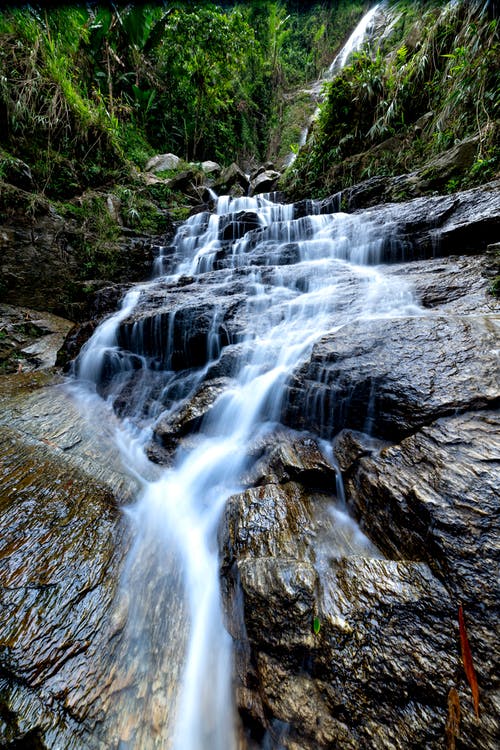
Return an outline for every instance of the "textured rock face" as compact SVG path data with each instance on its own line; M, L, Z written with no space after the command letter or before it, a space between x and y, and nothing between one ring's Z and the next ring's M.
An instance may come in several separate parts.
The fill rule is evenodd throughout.
M40 373L3 378L0 391L0 421L2 464L0 483L1 582L0 591L0 746L75 750L117 748L127 743L146 748L159 733L167 737L178 667L184 648L185 614L179 600L179 584L162 547L146 541L147 555L140 559L128 556L127 578L143 591L140 602L128 596L123 564L131 543L131 528L118 506L136 496L138 487L124 472L110 436L116 427L112 415L94 402L86 420L73 404L71 396ZM166 633L177 633L169 647ZM147 522L142 527L147 539Z
M73 326L70 322L49 313L41 313L31 309L21 308L0 304L0 367L4 373L27 371L52 367L56 362L57 353L68 332Z
M365 528L381 549L391 556L426 560L445 587L456 608L462 602L469 631L469 638L481 693L482 722L474 722L469 690L461 669L456 677L463 713L463 740L466 746L494 748L499 735L497 707L498 673L498 652L494 647L499 613L498 580L500 565L496 519L499 514L500 449L498 413L485 410L440 419L396 445L376 445L349 433L339 436L336 452L342 466L348 503ZM455 613L454 629L456 638L457 626Z
M117 501L130 495L130 482L97 469L95 461L100 449L95 443L95 435L85 434L76 411L55 386L32 390L35 377L29 374L5 379L2 384L2 414L14 413L16 417L2 424L2 478L0 486L2 553L1 557L0 628L2 633L0 701L3 715L8 717L2 726L0 743L21 741L26 732L37 732L47 747L80 747L95 726L112 690L105 686L106 665L102 662L98 676L89 671L90 661L99 662L98 654L112 643L109 615L117 586L121 561L127 545L125 527L117 508Z
M249 745L292 748L363 747L442 747L447 695L459 666L453 631L455 611L449 594L424 563L380 560L376 548L357 534L345 513L331 505L336 482L334 471L312 441L281 438L280 445L267 454L267 481L254 472L253 479L262 483L229 500L220 530L222 572L230 628L237 645L238 705L247 731ZM319 491L312 488L319 483L325 488Z
M5 303L48 311L75 320L83 320L92 313L88 306L89 290L96 282L84 280L84 259L78 247L81 240L76 229L56 214L48 214L32 221L18 220L15 224L0 226L0 296ZM114 258L114 270L109 281L137 281L149 277L154 257L152 237L123 236L116 248L107 249Z
M499 552L491 520L499 515L500 505L497 489L500 467L498 428L500 424L498 413L485 410L440 419L404 440L399 445L368 448L365 456L351 443L346 449L344 436L339 437L340 446L337 450L342 461L348 496L356 513L387 553L427 560L457 599L467 605L476 604L478 619L489 619L486 611L495 606ZM391 518L397 518L398 524L389 523Z
M500 384L496 346L500 332L496 321L486 318L467 318L430 316L396 320L363 321L350 325L315 345L311 358L294 376L290 383L283 416L287 423L309 429L328 438L346 426L358 430L363 430L382 438L397 439L444 415L471 408L493 405L500 400Z
M462 711L460 746L494 749L498 736L496 705L498 658L495 646L498 611L498 546L493 519L498 516L498 483L500 472L497 413L485 411L441 419L394 446L347 430L339 435L334 449L344 477L348 504L380 551L394 559L380 559L377 549L354 534L346 516L330 504L335 485L334 472L312 443L281 438L279 444L259 460L260 470L248 474L256 485L229 500L219 533L224 590L229 626L236 643L237 700L250 747L320 748L325 747L438 748L444 747L448 692L457 689ZM475 721L470 693L461 662L458 629L458 603L463 605L481 692L481 722Z
M350 175L350 181L357 173L359 182L342 191L343 199L349 210L372 206L384 202L405 200L445 190L449 179L466 176L478 155L479 140L476 136L456 144L448 150L443 152L415 171L393 177L377 176L362 181L363 175L375 156L387 156L401 145L396 138L391 138L367 151L345 159L343 163L333 167L330 173L331 184L342 181L342 176ZM425 123L425 114L414 126L420 130Z

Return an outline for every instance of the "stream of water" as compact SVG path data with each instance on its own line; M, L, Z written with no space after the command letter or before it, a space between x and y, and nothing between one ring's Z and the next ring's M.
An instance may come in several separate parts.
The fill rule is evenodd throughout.
M368 211L359 216L320 213L319 203L310 202L308 215L297 218L294 206L276 203L271 196L235 198L214 196L214 213L195 215L179 228L172 247L165 248L155 262L155 280L132 289L126 296L119 311L99 326L77 360L78 392L82 408L91 403L97 389L123 417L116 439L126 468L138 478L142 489L135 505L126 511L136 536L121 580L121 598L128 603L124 661L145 687L136 690L135 704L125 703L121 710L125 716L116 733L127 737L127 749L170 748L174 750L232 750L237 747L238 729L233 697L231 640L225 628L220 595L217 529L228 498L242 489L252 443L273 430L279 421L287 380L321 337L357 319L419 313L411 291L404 280L386 276L378 264L390 239ZM176 416L231 348L237 362L191 443L179 446L168 469L152 465L147 456L159 422ZM177 363L194 345L199 294L184 301L164 315L153 311L185 282L200 285L202 314L210 309L211 321L202 344L195 345L197 362ZM325 78L330 79L362 45L384 3L371 7L330 66ZM357 551L374 552L342 507L341 490L331 508L333 519L353 536ZM228 322L228 298L238 300L233 323ZM179 344L179 316L185 321ZM162 681L156 676L167 671L168 677Z
M385 0L374 5L366 12L352 32L328 68L312 86L310 92L312 100L319 103L324 97L324 90L325 84L332 80L346 66L354 52L360 51L365 43L371 40L377 20L382 20L385 24L390 18L390 14L388 14ZM317 118L319 114L319 106L316 106L308 124L302 129L298 144L300 148L305 145L311 125ZM295 161L297 154L292 152L288 156L285 161L287 168Z
M241 488L251 443L279 420L286 380L322 336L360 318L380 318L419 313L412 292L403 278L386 276L377 262L388 239L369 211L356 216L339 213L319 214L319 205L311 202L309 215L294 219L294 206L275 203L271 196L232 199L224 195L217 199L215 213L194 215L178 231L174 243L157 262L159 277L128 292L119 311L98 328L76 362L82 404L106 380L105 394L110 404L120 401L123 418L117 437L125 466L140 479L143 490L128 514L137 534L121 584L134 604L134 617L129 613L129 642L138 641L134 628L140 628L147 668L144 680L155 681L155 670L171 661L175 679L168 703L154 709L161 714L152 731L150 717L144 715L127 748L171 747L175 750L230 750L236 747L236 724L232 685L231 640L225 628L220 597L217 529L227 498ZM166 331L155 333L160 351L152 352L145 344L148 297L183 283L184 278L199 284L214 312L206 340L205 363L194 368L174 368L176 342L174 333L176 312L170 315ZM195 441L178 449L170 468L153 467L145 454L159 419L176 413L206 377L210 367L221 361L228 346L239 354L235 371L198 430ZM154 550L158 550L146 575L154 578L168 568L177 583L161 606L180 612L180 622L154 634L149 624L151 603L143 598L148 582L133 572ZM227 293L240 300L238 333L227 333ZM178 675L172 658L150 658L164 645L150 642L170 638L181 670ZM121 328L128 325L128 351L119 345ZM250 216L256 226L252 231L244 231ZM175 264L173 272L165 273L167 262ZM159 615L169 622L169 611ZM219 304L220 289L226 290Z

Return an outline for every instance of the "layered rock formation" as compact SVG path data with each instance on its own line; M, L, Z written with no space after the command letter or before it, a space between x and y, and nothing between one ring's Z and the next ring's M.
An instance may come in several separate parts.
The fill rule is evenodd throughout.
M321 262L335 284L335 299L324 293L324 309L332 324L287 379L281 403L264 403L262 416L274 421L249 444L240 489L229 498L218 532L225 618L235 644L235 679L242 748L442 748L445 742L449 691L458 690L462 718L456 747L496 748L498 737L496 626L498 619L498 486L500 477L497 410L500 394L498 359L498 303L489 294L487 245L494 241L500 222L498 185L481 191L373 208L365 218L372 238L384 227L386 239L353 257L356 224L343 221L345 256ZM3 564L1 644L3 743L37 740L49 747L120 747L119 741L145 747L159 737L168 744L170 712L186 636L178 582L166 554L151 542L148 560L131 559L131 575L146 592L147 607L139 611L119 587L132 532L117 509L138 491L110 448L116 423L109 410L96 415L103 440L96 443L95 421L80 422L69 397L52 386L29 395L18 388L22 380L11 380L3 395L4 470L1 481ZM163 278L143 289L136 308L121 320L118 336L130 377L118 387L112 358L103 366L99 388L121 414L157 414L148 451L155 462L167 464L180 446L187 450L200 426L210 435L224 393L231 390L237 372L260 344L247 331L266 331L263 315L285 321L291 294L301 294L315 277L316 244L308 245L306 262L297 243L313 238L313 223L340 206L336 196L328 201L299 203L271 227L260 223L258 215L244 209L220 221L216 247L201 248L195 265L178 278ZM346 261L393 261L375 277L380 284L404 278L417 293L399 317L382 310L366 315L368 286ZM476 719L460 655L458 604L462 604L480 691L480 716ZM140 638L127 643L127 623L137 620L145 641L166 643L161 653L141 649ZM210 223L209 214L185 229L187 245L203 235ZM273 307L262 311L261 294L273 285L280 290ZM183 263L182 252L166 249L165 267ZM145 380L152 386L149 403L141 402ZM147 535L151 519L136 519Z

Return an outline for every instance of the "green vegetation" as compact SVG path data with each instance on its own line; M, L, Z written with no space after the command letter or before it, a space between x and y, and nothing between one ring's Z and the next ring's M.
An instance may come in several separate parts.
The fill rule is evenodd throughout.
M389 36L377 47L367 47L353 56L351 63L325 89L326 97L307 144L286 177L284 187L293 195L325 195L375 175L396 175L423 168L421 176L430 191L437 189L450 192L484 182L498 174L500 162L499 123L500 113L500 50L497 21L488 17L482 3L460 1L454 4L400 1L392 5L396 20ZM436 161L437 155L453 147L459 150L447 166ZM458 149L459 143L471 139L471 148Z
M160 7L155 4L68 5L48 11L38 4L8 8L0 13L0 178L58 201L86 190L128 180L132 165L141 169L153 152L174 152L191 162L211 158L227 164L234 160L269 158L270 131L282 128L283 93L317 76L352 23L354 14L361 12L361 3L312 3L298 10L297 3L263 0L256 3L237 2L221 4L176 2Z
M56 240L69 249L75 286L64 290L64 305L78 300L88 281L124 279L123 234L163 234L172 221L186 219L196 200L169 186L167 173L155 181L140 175L148 159L156 153L174 152L184 159L179 169L197 170L193 164L211 158L226 166L234 160L250 168L256 162L282 155L299 139L296 118L308 116L283 104L287 93L319 74L352 24L352 15L360 12L361 4L345 2L299 4L293 0L260 0L217 3L201 2L74 4L46 9L42 3L6 6L0 12L0 222L15 225L48 226L62 216L65 238ZM5 298L7 286L0 282L0 297Z
M106 206L106 195L113 194L119 203L121 220L129 228L144 232L162 231L168 209L177 219L185 218L190 208L181 194L162 184L147 185L137 174L155 152L174 152L190 163L214 158L224 165L234 160L250 166L256 161L281 160L291 151L299 151L300 132L311 115L311 101L306 86L323 72L369 3L344 0L300 3L295 0L228 1L219 3L81 4L46 10L38 4L7 8L0 15L0 213L6 218L15 207L30 217L48 211L48 202L80 201L80 216L83 250L97 236L105 246L116 241L119 231ZM336 79L326 86L326 98L309 139L283 183L291 195L323 195L374 175L393 175L425 167L423 175L433 190L439 171L432 158L466 138L476 138L473 157L466 167L445 174L438 189L449 192L490 179L498 173L500 147L498 142L500 53L497 22L480 13L483 3L398 0L392 3L396 21L379 46L362 50Z

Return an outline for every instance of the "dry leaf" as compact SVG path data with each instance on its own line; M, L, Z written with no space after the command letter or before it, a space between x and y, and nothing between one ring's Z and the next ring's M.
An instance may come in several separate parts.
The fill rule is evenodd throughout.
M456 745L455 740L459 737L460 723L460 705L458 691L452 687L449 692L448 697L448 711L445 729L446 741L446 750L455 750Z
M462 658L464 666L465 673L471 689L472 696L475 713L477 718L479 718L479 690L471 652L467 634L462 606L460 604L458 612Z

